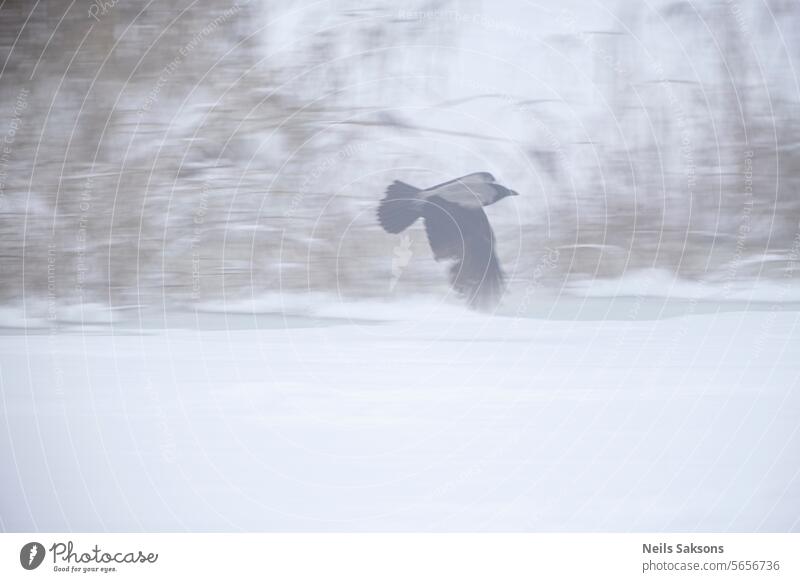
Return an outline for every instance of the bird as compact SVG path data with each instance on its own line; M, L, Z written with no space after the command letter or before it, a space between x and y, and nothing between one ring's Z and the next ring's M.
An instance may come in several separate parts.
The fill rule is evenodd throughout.
M417 188L403 181L395 180L386 190L377 210L378 222L387 233L400 234L419 219L423 219L428 240L436 262L450 261L449 277L452 288L465 299L469 307L481 311L488 311L497 306L504 290L504 274L495 253L495 238L487 216L482 208L510 196L519 196L517 192L497 183L490 172L476 172L424 189Z

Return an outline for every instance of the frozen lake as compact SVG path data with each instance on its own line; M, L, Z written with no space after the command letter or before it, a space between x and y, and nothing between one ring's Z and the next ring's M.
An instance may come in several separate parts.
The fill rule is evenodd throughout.
M531 305L526 318L477 316L457 308L423 304L312 316L152 313L106 325L4 330L0 338L0 464L0 528L13 531L111 530L448 531L798 531L800 511L800 391L800 339L798 306L688 304L629 300L622 303L594 300Z

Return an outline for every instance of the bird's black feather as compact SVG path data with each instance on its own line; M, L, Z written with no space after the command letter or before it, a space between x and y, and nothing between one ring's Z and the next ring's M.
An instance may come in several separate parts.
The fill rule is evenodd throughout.
M422 203L417 197L420 190L410 185L400 181L394 181L387 189L386 194L378 208L378 221L387 232L395 234L402 232L420 217Z
M494 236L486 214L481 207L465 207L445 200L437 196L431 196L426 201L423 214L428 239L437 261L448 260L454 261L450 269L450 281L455 290L466 298L471 307L484 310L493 308L501 297L504 286L504 276L494 250Z

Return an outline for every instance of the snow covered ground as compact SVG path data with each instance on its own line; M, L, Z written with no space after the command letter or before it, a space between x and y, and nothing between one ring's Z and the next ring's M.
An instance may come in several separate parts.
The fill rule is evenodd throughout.
M597 298L536 303L525 317L488 317L437 304L401 304L382 310L375 306L304 316L192 313L113 318L93 317L91 325L62 324L58 330L6 328L0 336L0 528L7 530L60 530L545 531L796 531L800 530L800 340L797 304L767 304L726 307L694 301L672 306L643 296L620 304Z

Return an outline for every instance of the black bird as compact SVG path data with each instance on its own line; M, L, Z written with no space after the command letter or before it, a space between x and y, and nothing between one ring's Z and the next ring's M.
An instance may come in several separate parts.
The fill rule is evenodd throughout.
M517 196L517 192L498 184L490 173L481 172L471 174L422 190L400 181L395 181L387 188L385 197L378 206L378 220L385 231L395 234L403 231L419 218L423 218L429 242L437 261L448 260L453 261L450 271L451 286L460 294L465 297L472 308L486 310L496 306L504 289L504 276L494 251L494 234L483 208L508 196Z

